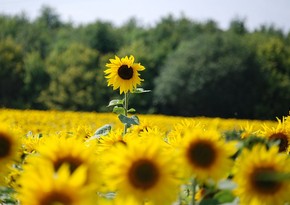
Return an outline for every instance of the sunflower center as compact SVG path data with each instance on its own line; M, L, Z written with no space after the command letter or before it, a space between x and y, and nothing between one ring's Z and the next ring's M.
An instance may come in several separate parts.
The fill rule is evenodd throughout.
M69 164L70 172L73 173L82 163L82 161L80 159L72 157L73 156L66 156L62 158L59 158L56 162L55 160L54 166L55 170L58 170L61 166L62 165L65 163Z
M158 169L154 163L152 163L152 161L145 159L144 159L134 162L129 170L129 180L132 185L136 188L144 190L150 189L151 188L158 182L159 178L159 173Z
M272 140L280 140L279 145L279 152L285 152L287 150L288 146L288 138L285 134L281 133L274 133L276 134L272 134L269 138Z
M251 176L251 182L254 188L259 192L263 194L272 194L276 193L280 189L282 185L281 182L273 180L274 179L267 179L267 176L271 176L271 174L275 173L275 170L273 168L269 167L262 167L264 168L259 168L254 171Z
M8 155L9 155L11 147L11 143L9 139L7 138L5 134L1 133L0 134L0 158L4 157Z
M133 76L133 71L132 67L128 67L127 65L123 65L119 67L118 71L118 75L124 80L128 80L132 78Z
M71 205L73 202L71 198L68 194L61 193L54 191L50 193L49 193L45 196L42 199L40 204L43 205Z
M191 163L197 167L206 168L210 167L215 160L216 158L216 154L214 149L212 146L212 145L205 141L199 141L201 142L193 143L191 144L188 150L187 155L188 158Z

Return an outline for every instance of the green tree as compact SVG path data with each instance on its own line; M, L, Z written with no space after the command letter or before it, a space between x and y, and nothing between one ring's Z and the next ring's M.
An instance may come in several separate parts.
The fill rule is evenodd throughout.
M254 108L260 86L259 78L260 74L255 62L254 53L239 36L232 33L227 33L219 34L220 33L201 36L190 41L186 41L181 44L176 51L171 54L162 68L160 76L155 79L156 85L154 95L154 101L158 107L159 112L175 115L195 116L197 115L227 117L250 118L254 118Z
M46 89L48 85L50 80L49 75L46 70L45 64L41 57L39 53L34 51L34 52L29 53L25 56L24 61L24 70L25 74L24 79L23 98L26 109L27 108L41 109L45 107L38 101L38 99L42 90Z
M47 70L50 76L50 83L47 89L41 92L40 101L49 108L56 109L83 110L96 110L102 102L101 97L98 93L98 85L96 80L97 70L97 65L98 53L95 51L81 44L76 43L72 43L68 48L61 52L57 51L51 53L47 60Z
M259 103L257 103L257 117L262 118L266 117L268 118L278 116L284 116L289 113L290 91L290 63L289 59L290 53L290 46L287 47L282 39L277 37L271 37L267 40L257 45L257 54L261 69L265 83L262 96Z
M21 95L23 84L24 73L23 60L23 53L21 45L16 44L11 38L7 38L0 41L0 99L0 105L6 107L21 107Z

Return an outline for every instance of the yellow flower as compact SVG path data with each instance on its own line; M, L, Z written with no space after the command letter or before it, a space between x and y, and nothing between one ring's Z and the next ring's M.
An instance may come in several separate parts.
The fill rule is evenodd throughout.
M266 125L263 126L264 129L261 132L261 136L266 138L270 140L279 140L279 152L284 152L288 151L288 149L290 142L290 126L286 126L287 124L285 123L286 121L284 116L281 120L277 118L278 122L279 123L275 126L277 127L270 127Z
M128 91L132 92L137 86L141 84L142 79L140 79L138 71L142 71L146 68L139 63L134 63L134 57L131 55L130 57L126 56L126 57L120 59L118 56L115 56L115 59L109 59L110 63L107 63L106 66L108 69L104 71L108 80L108 86L112 85L114 90L120 88L120 94L125 93L129 92Z
M26 159L28 163L37 164L44 166L47 166L47 164L52 164L56 172L64 164L68 164L72 175L76 169L81 166L87 166L87 178L86 183L90 184L99 185L101 181L100 174L99 166L97 160L96 162L96 157L94 147L90 147L85 144L82 139L73 138L73 137L69 138L61 137L57 135L47 137L43 144L38 146L37 151L38 155L32 156Z
M10 170L10 165L19 157L19 153L18 152L20 148L20 143L16 135L5 125L1 125L0 128L0 167L1 165L0 174L1 176L0 181L1 185L6 179L5 178Z
M53 166L33 166L29 164L24 167L24 171L19 180L20 187L18 187L16 196L20 201L21 205L53 205L51 204L60 205L89 205L96 204L96 194L94 190L91 186L87 186L86 181L86 167L82 166L78 167L72 175L68 164L65 164L60 167L56 173Z
M233 161L229 158L236 152L235 143L228 143L222 138L217 130L205 130L197 128L193 129L190 129L185 132L183 140L181 145L179 148L180 158L183 162L185 172L185 176L189 177L192 176L198 179L203 181L209 179L217 181L227 176L232 167Z
M241 204L250 205L254 205L259 204L264 205L283 204L290 199L289 194L290 186L289 181L278 181L263 179L263 180L258 178L268 174L272 175L277 174L282 174L289 173L290 169L289 163L289 159L285 153L278 153L278 147L272 146L268 151L264 146L259 144L253 147L252 150L245 149L237 159L234 171L234 177L233 181L237 184L237 188L234 191L240 199Z
M141 140L142 138L127 142L127 146L117 146L114 153L106 156L106 161L108 164L107 169L105 173L107 178L106 178L112 189L117 191L117 197L127 199L132 197L140 203L147 201L152 201L152 204L170 204L177 199L179 183L178 176L178 165L177 165L174 157L166 152L162 148L161 141L156 139L150 138L146 140Z

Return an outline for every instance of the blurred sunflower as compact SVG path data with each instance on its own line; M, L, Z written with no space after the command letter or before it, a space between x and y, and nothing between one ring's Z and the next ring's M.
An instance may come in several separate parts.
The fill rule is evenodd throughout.
M285 119L287 118L283 117L282 120L281 120L277 118L277 120L278 122L276 127L270 127L266 125L263 126L263 130L261 130L260 134L261 136L266 138L269 140L275 141L279 140L279 152L287 152L289 148L290 140L290 126L287 125Z
M144 203L146 201L152 201L152 204L170 204L177 199L179 187L178 172L179 168L173 156L163 151L162 146L158 140L152 138L145 140L133 140L127 143L127 146L118 146L111 155L107 157L106 161L108 162L106 173L106 178L112 189L117 191L117 197L127 199L132 197L140 203Z
M139 63L134 63L134 57L131 55L130 57L126 56L126 57L120 59L118 56L115 56L115 59L109 59L110 63L107 63L106 66L108 69L104 71L108 80L108 86L112 85L114 90L120 88L120 94L125 93L129 92L128 91L132 92L134 88L135 88L142 83L140 82L144 79L140 79L138 71L142 71L146 68Z
M179 148L180 159L182 159L186 177L192 176L202 181L209 179L217 181L227 176L232 168L233 162L231 158L236 151L235 143L230 143L225 141L217 130L205 130L197 128L193 129L189 129L185 132L183 140Z
M180 144L183 140L184 134L185 136L185 131L189 129L199 128L203 128L204 126L205 125L201 125L201 123L192 119L185 119L180 122L175 124L172 130L168 133L167 138L168 143L174 146L179 146Z
M52 164L56 172L64 164L68 164L69 167L72 174L80 166L87 166L87 179L86 183L92 183L99 186L101 180L100 177L99 167L96 158L94 147L87 146L82 139L72 138L74 137L68 138L62 137L55 135L47 138L42 144L37 147L37 151L38 155L28 158L28 163L38 164L44 166L47 164Z
M18 187L16 196L22 205L81 205L89 205L96 204L96 194L94 190L91 186L86 186L86 167L82 166L78 167L72 175L68 164L65 164L60 167L56 173L53 166L33 166L29 165L24 166L24 170L21 176L20 175L19 184L22 185Z
M126 135L123 136L123 130L121 129L118 129L110 131L107 135L101 136L96 147L99 153L110 150L113 147L120 143L121 144L125 145L127 144ZM90 141L90 143L92 142L94 141Z
M262 204L264 205L283 204L290 199L289 195L290 185L288 181L277 180L262 178L261 177L269 176L277 174L285 174L290 172L289 159L286 154L282 153L278 153L278 146L273 146L268 150L262 145L258 144L250 150L244 149L241 154L237 159L234 171L234 176L233 181L237 184L237 188L234 191L235 193L240 199L241 204L251 205Z
M10 168L10 165L19 157L20 153L19 154L20 147L20 143L17 137L8 127L8 126L1 124L0 127L0 167L1 165L0 174L1 174L0 183L1 185L6 179L2 176L6 177L9 172Z

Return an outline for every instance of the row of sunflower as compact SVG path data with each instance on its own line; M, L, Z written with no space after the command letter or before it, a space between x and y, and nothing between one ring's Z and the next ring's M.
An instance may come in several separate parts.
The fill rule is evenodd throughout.
M10 117L18 115L16 110L6 110L2 111L12 115L1 118L0 135L0 155L2 192L9 193L10 197L0 197L0 202L4 204L47 205L126 204L130 205L153 204L222 204L226 203L237 204L286 204L290 202L289 190L290 166L289 160L290 116L285 116L274 123L269 124L253 121L235 130L226 130L237 128L238 122L231 123L225 122L226 126L222 126L219 120L212 121L197 119L186 119L155 116L139 121L139 117L130 114L133 109L129 107L129 94L149 92L138 87L142 81L138 72L146 69L139 63L134 63L134 56L120 58L116 56L107 64L108 68L105 72L108 82L115 89L120 89L120 94L124 94L124 98L112 100L109 105L118 116L108 114L100 115L101 120L97 122L94 113L80 113L74 118L72 113L51 111L52 115L45 120L44 115L40 116L34 113L32 118L24 117L25 111L21 112L22 117ZM84 120L88 114L88 121Z

